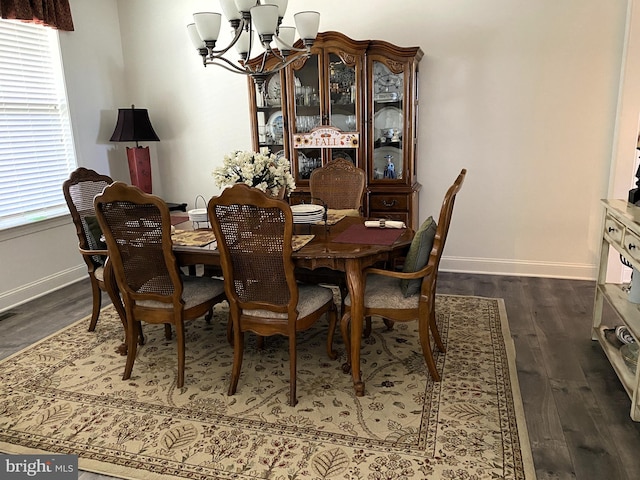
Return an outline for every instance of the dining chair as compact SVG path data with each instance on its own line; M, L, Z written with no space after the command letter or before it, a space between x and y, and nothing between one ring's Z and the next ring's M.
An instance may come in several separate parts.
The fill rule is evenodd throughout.
M267 196L259 190L243 184L236 184L217 197L212 197L208 204L208 215L216 237L221 260L225 289L229 303L234 347L232 374L228 394L233 395L236 391L242 365L245 332L250 331L261 337L280 335L288 337L289 344L290 382L289 405L296 406L296 383L297 333L308 329L324 315L328 314L329 324L326 347L329 358L334 359L338 357L331 347L337 320L336 308L331 290L320 286L296 283L292 253L293 216L289 205L284 201Z
M378 316L383 318L388 328L392 328L394 322L405 322L417 320L421 347L428 369L434 381L440 381L440 375L437 370L429 336L430 330L439 351L444 352L445 348L437 327L435 315L435 303L437 275L440 261L447 237L456 196L460 190L466 175L466 169L462 169L455 181L446 192L441 208L437 224L429 217L416 233L408 252L401 272L374 268L365 269L364 317ZM349 295L345 298L345 312L341 319L340 328L348 352L350 352L349 326L351 319L351 299ZM350 355L346 355L348 359L344 369L347 373L350 368Z
M106 186L114 182L109 176L101 174L91 169L80 167L74 171L62 186L63 194L75 226L78 239L78 247L84 261L86 263L92 291L92 312L88 331L94 331L100 315L103 291L109 293L104 281L105 265L107 258L107 246L101 239L102 233L98 224L94 208L94 197L102 192ZM114 301L113 303L124 325L125 325L125 314L119 301Z
M337 158L327 163L324 167L313 170L309 179L310 191L312 202L320 201L329 211L339 215L358 216L363 215L363 198L366 179L364 170L358 168L349 160L342 158ZM341 315L344 309L344 300L348 291L347 282L344 272L337 271L322 267L314 270L296 269L296 275L299 280L309 283L335 285L339 288L341 295Z
M319 199L328 209L352 216L360 216L363 212L363 198L366 179L364 170L357 167L349 160L342 158L338 158L327 163L324 167L315 169L311 174L309 180L310 192L312 199Z
M167 205L160 197L144 193L136 187L116 181L96 197L94 202L97 218L104 234L118 287L122 296L127 322L127 357L123 380L130 378L136 355L136 337L141 333L141 321L153 324L163 324L175 327L178 356L178 372L177 387L182 388L184 384L185 364L185 345L184 322L206 315L207 319L211 318L214 305L225 300L224 283L220 279L182 275L172 250L170 211ZM165 328L165 335L169 340L172 331Z

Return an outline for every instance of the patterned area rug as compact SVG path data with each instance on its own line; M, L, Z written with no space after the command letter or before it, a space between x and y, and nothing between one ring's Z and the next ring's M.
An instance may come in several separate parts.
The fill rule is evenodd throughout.
M397 324L391 332L376 318L371 336L363 341L362 366L367 395L355 398L350 375L343 374L344 348L338 333L334 347L342 354L338 360L331 360L325 355L326 322L298 336L298 406L288 407L288 359L286 339L279 337L266 338L264 349L258 350L252 337L248 337L237 394L227 396L233 351L226 340L226 306L220 304L210 325L200 319L187 323L186 387L176 389L177 356L174 342L164 340L163 326L144 325L148 343L139 348L131 379L122 381L125 358L115 353L123 338L122 327L110 307L104 311L95 332L89 333L84 319L3 361L0 370L0 451L7 453L78 453L80 469L128 479L270 479L274 480L325 479L362 480L423 479L535 479L514 362L514 352L502 300L475 297L437 296L438 324L448 351L435 359L444 379L438 383L431 382L422 357L415 324Z

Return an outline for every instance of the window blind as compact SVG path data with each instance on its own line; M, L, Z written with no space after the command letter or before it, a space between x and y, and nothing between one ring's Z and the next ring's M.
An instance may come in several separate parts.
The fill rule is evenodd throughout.
M60 187L76 167L76 161L59 48L57 31L38 25L13 21L0 20L0 230L50 218L69 213Z

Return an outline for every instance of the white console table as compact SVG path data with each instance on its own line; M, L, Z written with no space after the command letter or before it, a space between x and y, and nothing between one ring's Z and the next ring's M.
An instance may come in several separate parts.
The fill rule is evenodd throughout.
M622 289L623 285L612 283L606 283L609 249L613 248L617 251L637 269L640 270L640 207L630 204L626 200L601 200L604 207L604 227L594 308L592 338L600 343L613 368L629 396L631 400L630 416L635 421L640 421L640 372L636 366L636 372L631 372L625 363L619 349L605 338L605 329L611 328L621 324L626 325L637 342L640 338L640 305L629 302L627 292ZM608 324L603 318L603 309L605 300L609 303L618 316L615 324ZM640 282L640 278L636 278L634 282ZM614 322L608 318L609 323Z

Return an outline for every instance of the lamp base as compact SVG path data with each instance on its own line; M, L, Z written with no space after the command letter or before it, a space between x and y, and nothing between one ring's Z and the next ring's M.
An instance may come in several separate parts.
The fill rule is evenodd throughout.
M131 183L131 184L141 189L143 192L151 194L152 192L152 183L149 147L138 147L132 148L126 147Z

